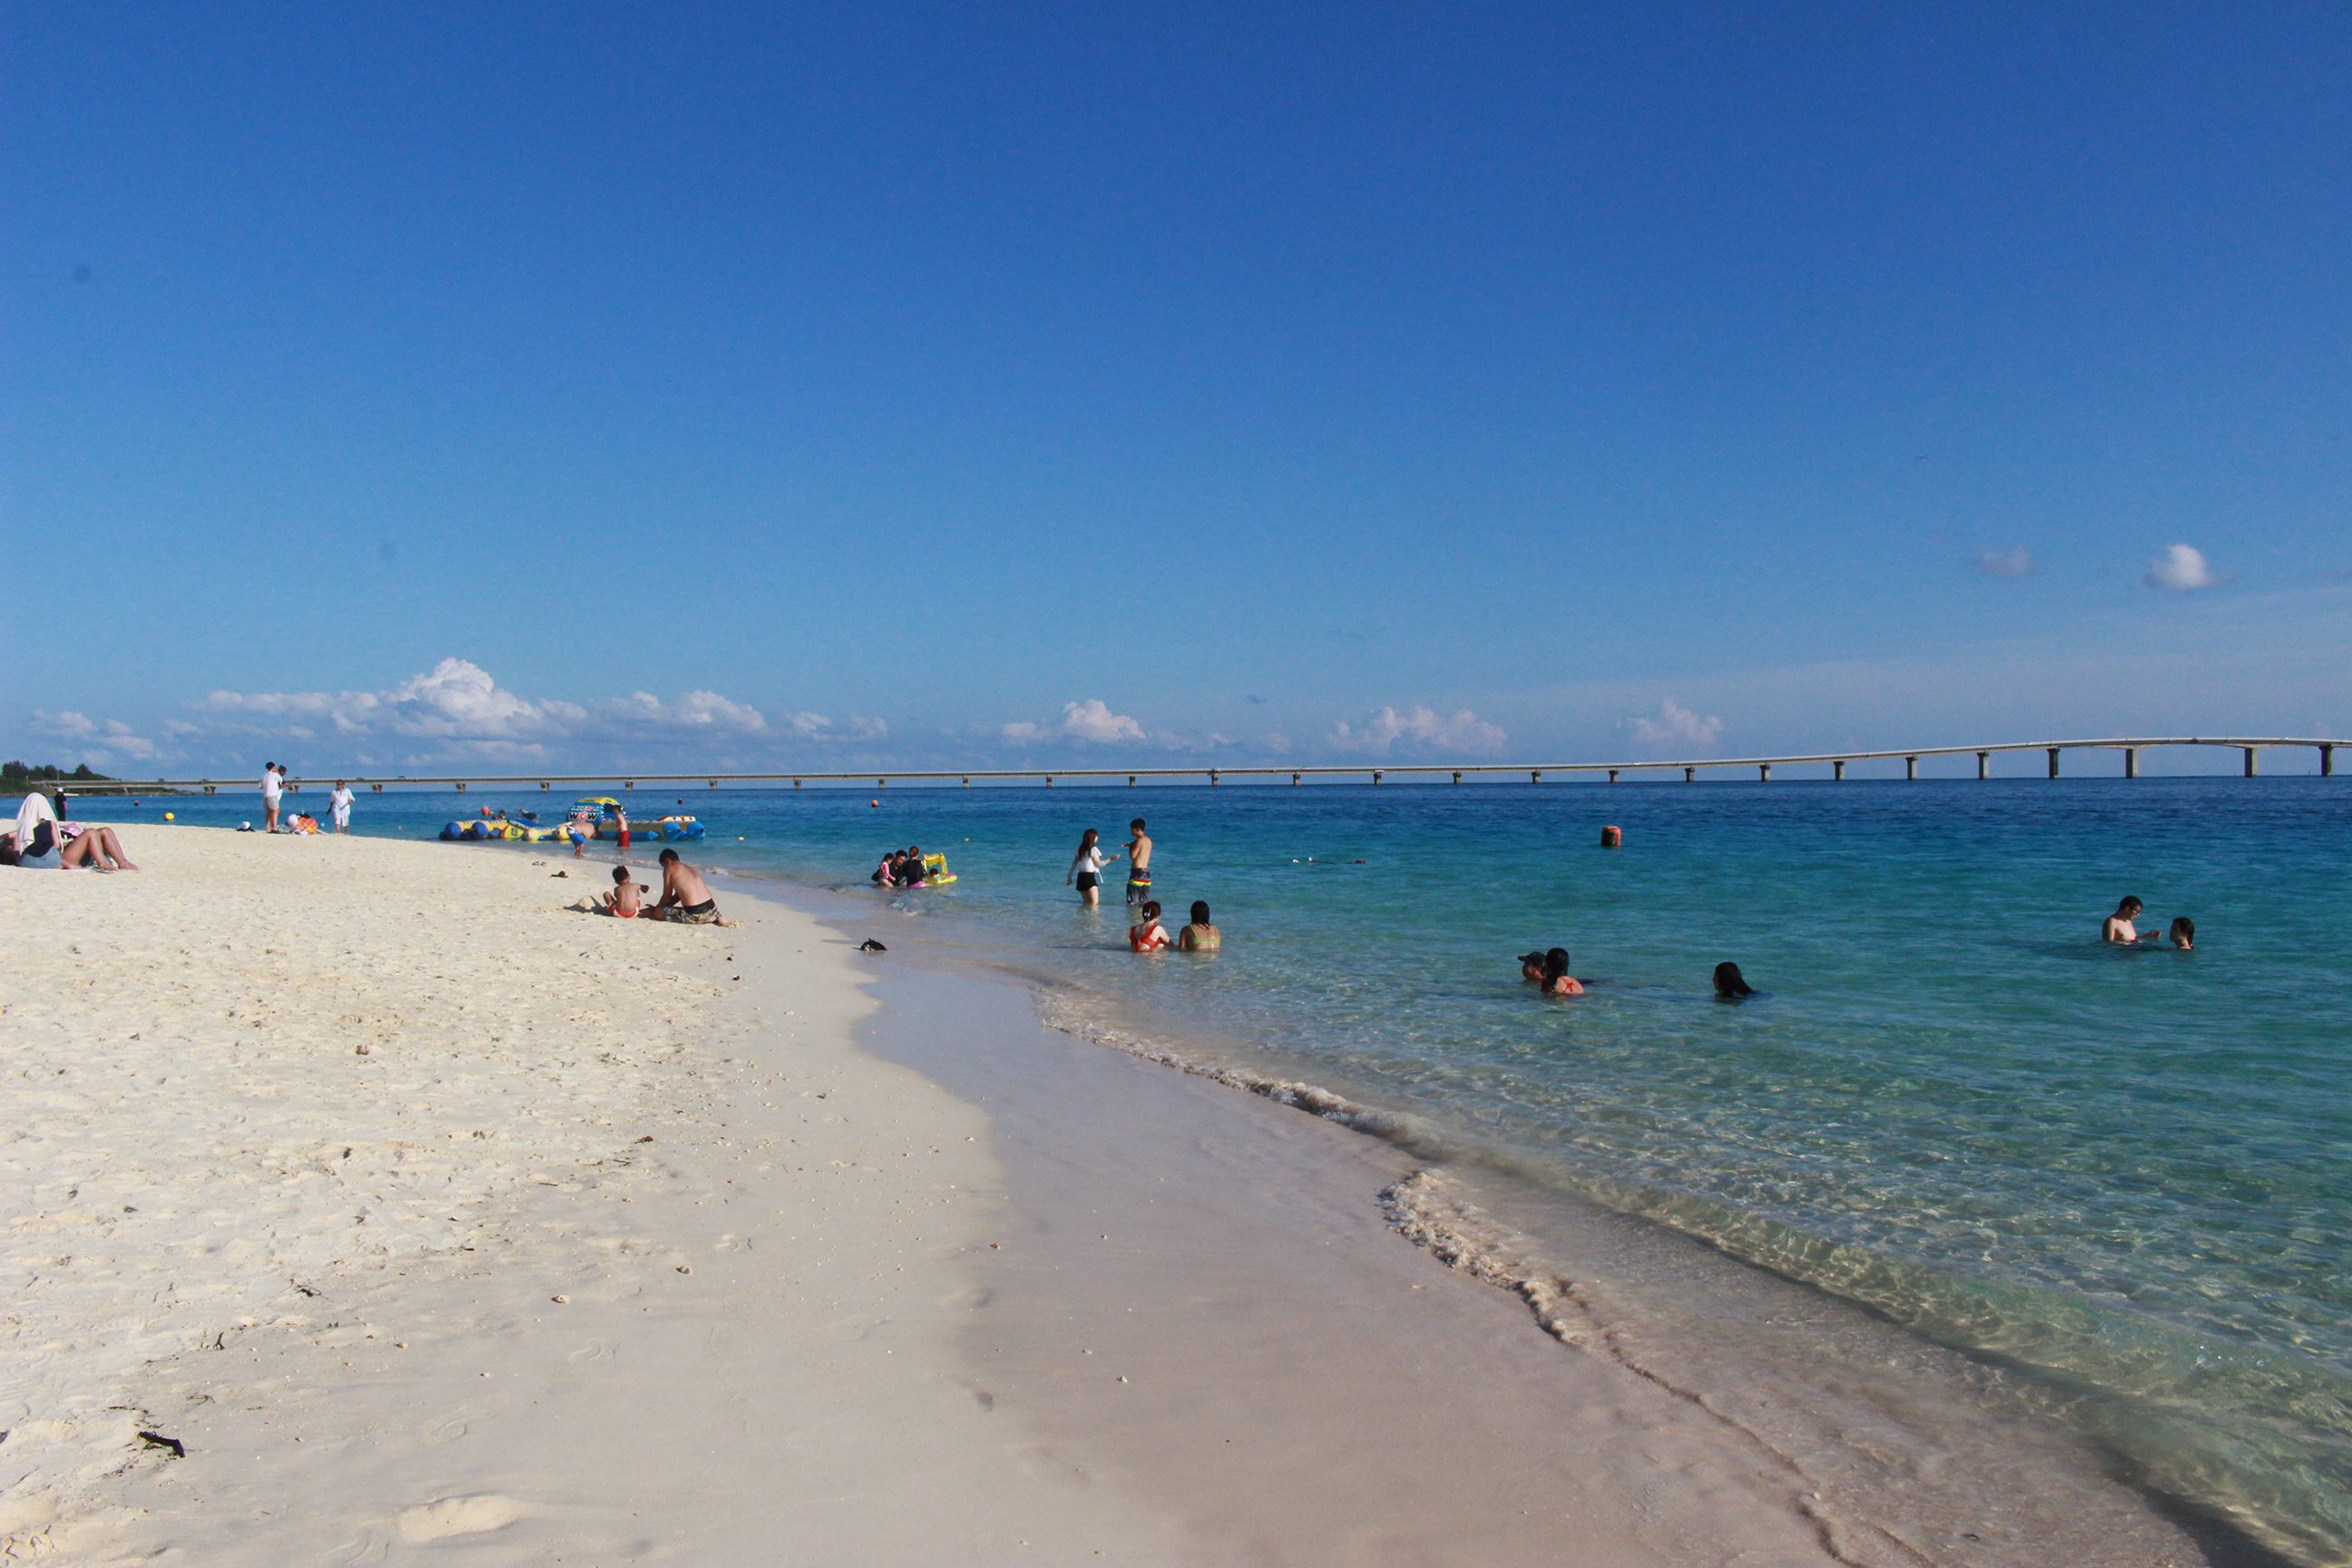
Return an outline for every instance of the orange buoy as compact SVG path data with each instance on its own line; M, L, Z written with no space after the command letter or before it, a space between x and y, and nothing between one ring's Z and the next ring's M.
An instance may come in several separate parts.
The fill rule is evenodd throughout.
M1600 838L1601 847L1607 848L1622 848L1622 830L1618 826L1611 825L1602 826Z

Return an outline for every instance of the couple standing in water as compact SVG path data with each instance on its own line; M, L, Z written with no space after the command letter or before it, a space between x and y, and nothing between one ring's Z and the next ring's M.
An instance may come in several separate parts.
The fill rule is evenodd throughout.
M1107 860L1127 858L1130 864L1126 900L1131 905L1148 900L1151 883L1150 867L1154 846L1147 832L1144 819L1139 818L1130 821L1131 838L1118 850L1107 855L1101 847L1097 830L1086 830L1066 879L1066 886L1075 883L1082 902L1090 907L1098 904L1100 881Z

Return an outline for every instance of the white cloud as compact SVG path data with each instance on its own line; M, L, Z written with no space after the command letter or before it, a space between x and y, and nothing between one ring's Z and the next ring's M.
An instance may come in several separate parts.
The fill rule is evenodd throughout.
M122 761L152 761L160 754L157 744L118 720L95 721L77 710L48 711L37 710L32 717L35 729L73 745L81 752L71 761L102 763Z
M1426 707L1417 706L1405 712L1386 706L1359 726L1344 721L1333 724L1327 739L1334 750L1387 755L1397 745L1423 752L1446 752L1458 754L1492 754L1500 752L1508 738L1505 731L1465 708L1444 717Z
M650 693L641 691L593 705L593 712L616 722L646 729L754 734L767 731L768 722L758 710L709 691L691 691L667 704ZM821 729L827 722L820 715L785 715L785 725L795 732L805 733L804 721Z
M1071 737L1098 743L1109 743L1125 741L1141 742L1145 737L1143 727L1132 717L1112 712L1101 700L1066 703L1061 731Z
M2023 546L2009 550L1984 548L1976 552L1975 561L1979 570L1986 574L1999 577L2021 578L2032 574L2035 567L2035 562L2031 551Z
M1722 729L1721 720L1713 716L1702 716L1666 698L1655 716L1637 717L1631 721L1634 742L1646 747L1710 746L1719 738Z
M215 690L195 706L198 713L233 721L228 732L311 740L329 730L348 741L373 735L447 742L481 756L542 756L551 743L649 737L815 741L873 740L887 731L880 721L854 717L844 726L819 713L790 712L772 721L755 707L707 689L690 690L669 701L645 691L587 702L527 698L500 686L488 672L467 660L451 658L389 689L378 691L244 692ZM175 734L222 733L224 725L174 722Z
M1043 722L1022 721L1002 725L997 732L1003 740L1016 744L1031 744L1052 739L1071 739L1099 744L1143 742L1150 738L1138 720L1112 710L1099 699L1066 702L1060 721Z
M2231 580L2231 574L2215 573L2201 552L2186 543L2175 543L2168 547L2164 555L2153 563L2142 581L2148 587L2179 591L2196 591L2218 586Z

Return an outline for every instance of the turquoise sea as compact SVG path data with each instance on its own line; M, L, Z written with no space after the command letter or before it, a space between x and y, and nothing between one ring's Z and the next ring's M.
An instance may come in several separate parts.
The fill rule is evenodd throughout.
M736 873L780 876L869 900L877 934L918 929L944 947L1034 973L1131 1033L1326 1087L1592 1200L1665 1224L2053 1390L2121 1473L2294 1562L2352 1558L2352 784L2284 777L2115 780L885 790L692 791L682 798L712 829L694 857ZM1062 879L1083 827L1118 842L1132 815L1150 819L1171 931L1192 899L1210 900L1227 945L1215 959L1139 959L1126 952L1117 877L1101 910L1082 910ZM420 837L483 804L545 807L546 795L362 797L361 830ZM914 843L948 853L961 879L950 889L882 896L864 881L882 849ZM2146 930L2193 916L2198 951L2111 951L2096 942L2101 920L2126 892L2147 900ZM1589 994L1549 1003L1518 982L1516 953L1566 945ZM79 816L201 821L255 815L244 800L87 804ZM1731 958L1761 994L1737 1005L1711 999L1709 972ZM548 853L542 847L460 845L450 855ZM1602 823L1624 828L1622 850L1598 847ZM680 797L639 789L640 812Z

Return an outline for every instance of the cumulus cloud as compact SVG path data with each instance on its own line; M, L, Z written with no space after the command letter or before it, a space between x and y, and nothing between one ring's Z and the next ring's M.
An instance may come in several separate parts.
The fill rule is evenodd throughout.
M1002 739L1013 744L1032 744L1049 740L1069 739L1101 744L1146 742L1149 737L1141 723L1131 716L1115 712L1098 698L1067 702L1058 721L1016 721L1002 725L997 732Z
M1444 752L1456 754L1491 754L1500 752L1507 739L1506 731L1463 708L1445 717L1426 707L1417 706L1404 712L1387 706L1359 725L1343 721L1333 724L1327 739L1334 750L1386 755L1399 746L1421 752Z
M2231 580L2231 574L2213 572L2202 552L2186 543L2175 543L2168 547L2164 555L2153 562L2142 580L2146 586L2176 591L2197 591L2220 585Z
M160 754L157 744L118 720L97 721L78 710L47 711L36 710L32 719L35 730L77 747L82 754L72 760L97 763L153 760Z
M351 742L375 736L439 742L485 755L538 755L556 742L648 739L838 742L873 742L887 734L884 721L854 715L839 722L822 713L792 710L772 719L751 705L707 689L690 690L670 700L645 691L588 701L528 698L505 688L478 665L454 657L388 689L293 692L214 691L194 707L209 722L175 726L189 734L219 733L225 724L236 732L282 734L305 741L330 731Z
M688 691L673 702L665 702L652 694L642 691L593 705L593 712L617 723L656 730L705 731L732 734L759 734L770 727L760 710L711 691ZM809 733L808 725L823 728L826 722L820 714L786 714L784 726L796 733Z
M1634 742L1646 747L1709 746L1719 738L1722 729L1721 720L1714 716L1703 716L1666 698L1656 715L1635 717L1630 723Z
M2023 547L2007 550L1987 548L1978 551L1974 559L1979 570L1986 574L1998 577L2021 578L2032 575L2035 566L2035 561L2030 550Z

